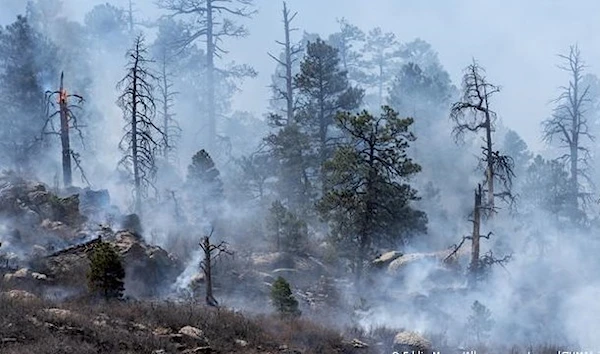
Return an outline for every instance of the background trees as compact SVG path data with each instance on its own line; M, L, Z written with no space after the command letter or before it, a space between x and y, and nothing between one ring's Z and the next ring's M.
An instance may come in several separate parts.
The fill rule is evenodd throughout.
M223 200L224 195L223 184L220 177L220 173L210 155L204 149L199 151L192 157L192 161L187 170L186 187L186 193L190 202L190 206L194 215L196 221L205 216L212 218L217 218L219 209L217 208Z
M340 68L337 50L318 38L316 41L308 44L305 57L301 63L301 70L295 79L299 92L301 103L299 115L300 124L304 132L308 135L311 142L311 149L315 151L313 168L320 173L320 184L323 195L325 190L325 179L321 167L331 154L334 137L331 133L330 129L333 124L336 113L341 110L353 110L358 108L363 94L362 90L350 86L347 77L347 73Z
M555 101L556 106L551 117L543 122L543 136L544 140L551 143L557 140L560 149L567 151L557 159L569 164L570 183L569 194L570 213L573 220L581 220L582 215L579 211L579 201L584 200L587 195L584 191L581 178L586 179L590 182L586 169L589 163L590 151L586 144L594 140L590 132L590 128L587 117L588 106L591 102L589 94L589 85L583 83L585 67L579 48L575 45L570 47L569 54L559 56L564 61L560 68L569 73L570 77L568 85L561 87L561 93Z
M47 39L32 28L25 17L19 16L15 22L0 31L0 92L0 102L3 108L0 112L0 119L2 126L0 133L0 144L3 164L10 166L20 172L30 171L31 164L36 161L40 161L42 150L41 137L46 117L46 106L44 82L54 82L59 75L55 66L57 51L56 47Z
M277 74L277 79L283 80L285 84L285 88L281 88L276 85L273 85L273 89L275 93L275 99L280 99L285 101L285 109L284 111L286 118L285 124L288 125L294 122L295 106L296 102L294 98L294 78L293 74L294 64L298 59L298 54L302 51L302 47L292 43L290 38L291 32L298 30L291 27L293 21L297 14L296 12L291 14L285 2L283 2L283 13L284 35L285 39L284 42L276 41L279 45L283 46L283 55L279 59L271 54L268 55L284 68L285 73Z
M207 105L207 146L212 146L216 140L217 132L217 99L216 92L217 80L231 76L238 78L251 77L256 75L253 69L247 66L231 66L227 68L218 68L215 64L215 59L221 57L226 51L221 46L222 40L227 37L245 37L248 33L245 27L234 22L233 18L249 18L256 12L252 8L253 0L237 0L233 1L225 0L158 0L159 6L168 11L174 16L182 17L187 22L188 34L179 45L188 46L200 38L204 39L206 46L206 82L205 101Z

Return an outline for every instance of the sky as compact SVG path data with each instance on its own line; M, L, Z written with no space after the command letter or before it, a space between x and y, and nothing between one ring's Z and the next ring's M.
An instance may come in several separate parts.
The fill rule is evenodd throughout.
M600 2L593 0L530 0L526 1L510 0L446 0L442 1L376 0L287 0L288 6L298 13L295 26L305 31L319 33L324 37L337 30L336 18L343 17L365 30L378 26L384 30L394 32L399 40L406 42L418 37L431 43L455 84L459 84L463 69L474 57L487 71L489 81L500 86L501 90L493 104L504 124L517 131L536 152L545 148L540 139L541 121L549 116L552 108L550 100L558 95L559 86L567 83L568 77L556 67L559 62L558 54L567 52L571 44L578 43L591 73L599 74L600 48L596 43L595 34L600 32L600 22L596 20L600 9ZM270 92L268 88L274 64L266 52L276 53L280 50L275 41L283 38L281 19L281 2L273 0L256 0L258 12L253 19L244 21L251 33L248 38L229 41L226 45L230 51L227 60L250 64L259 72L258 77L245 82L234 103L234 109L250 111L258 115L266 113ZM69 16L80 20L93 6L108 0L64 0ZM0 23L5 24L24 8L25 0L0 0ZM158 14L153 0L134 0L140 17L152 17ZM111 0L115 4L125 6L127 0ZM302 32L296 32L296 39L300 38Z

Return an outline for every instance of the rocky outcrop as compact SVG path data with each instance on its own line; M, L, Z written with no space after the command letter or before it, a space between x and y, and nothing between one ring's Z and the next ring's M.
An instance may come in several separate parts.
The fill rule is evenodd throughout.
M88 268L88 255L93 249L95 244L101 241L105 241L113 245L122 257L126 273L125 284L125 291L127 295L138 297L152 296L157 294L161 288L165 288L165 282L176 278L182 272L182 265L175 257L159 247L147 244L140 236L129 231L121 231L114 233L109 229L103 229L101 237L96 238L91 241L64 249L45 258L44 267L47 275L56 281L64 284L85 286L85 274Z
M6 298L14 300L30 302L31 301L36 301L40 299L35 295L29 292L22 290L11 290L6 292L0 293L0 296L6 297Z
M407 331L403 331L396 334L394 338L393 345L394 345L393 349L398 352L416 352L420 351L423 353L427 353L431 351L432 347L431 342L419 334L414 332Z

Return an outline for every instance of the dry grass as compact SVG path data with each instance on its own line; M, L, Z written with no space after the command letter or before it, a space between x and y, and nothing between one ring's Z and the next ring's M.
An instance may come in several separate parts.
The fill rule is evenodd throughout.
M183 326L193 326L202 330L211 348L218 353L351 353L358 352L344 341L339 333L303 319L287 321L274 316L262 316L250 317L224 309L219 310L192 303L145 303L128 302L92 303L83 299L61 304L55 304L38 300L32 301L17 300L0 297L0 353L34 353L38 354L75 353L79 354L96 353L150 353L162 349L167 353L179 353L183 350L204 346L203 342L190 338L173 338L169 333L176 334ZM239 345L244 340L248 345ZM59 308L49 312L48 308ZM363 349L360 353L369 353Z

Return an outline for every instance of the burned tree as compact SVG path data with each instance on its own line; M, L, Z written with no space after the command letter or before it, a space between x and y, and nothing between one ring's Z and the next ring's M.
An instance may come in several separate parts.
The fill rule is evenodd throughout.
M177 142L181 136L181 129L177 121L174 119L175 113L173 113L174 97L179 93L174 91L171 79L172 74L169 71L167 65L169 59L164 52L160 62L160 68L158 88L159 94L157 100L160 108L159 113L161 120L161 124L164 140L162 154L164 159L169 163L173 163L176 159L176 154Z
M464 236L458 244L453 246L453 249L445 259L447 261L456 256L466 241L471 241L470 261L468 269L469 273L469 277L472 285L481 278L485 270L490 266L494 264L503 265L511 259L511 255L507 255L500 259L496 258L491 250L481 257L481 238L488 239L494 234L490 232L486 235L481 235L481 221L483 212L487 207L482 203L483 190L482 185L478 183L478 186L474 193L474 203L471 222L473 223L472 235Z
M117 89L122 90L122 94L119 97L117 103L122 110L126 122L125 133L118 146L125 154L119 162L119 166L125 169L132 179L134 199L134 211L140 215L142 199L147 196L148 187L152 187L156 172L155 156L164 138L164 133L154 122L156 111L153 82L158 78L150 72L149 65L151 61L146 58L147 49L144 44L143 35L138 35L135 40L134 46L128 53L129 61L127 65L127 74L117 85Z
M63 184L66 189L72 185L72 160L76 162L76 167L80 170L83 180L89 185L80 164L79 155L71 149L70 133L72 129L77 131L83 144L83 139L77 117L74 113L73 109L80 109L84 100L82 96L75 94L69 94L65 88L64 83L64 72L61 73L59 90L53 92L47 91L46 94L48 108L55 108L52 98L57 96L58 109L53 112L48 114L44 127L44 134L55 134L60 135L62 156ZM53 123L53 119L56 115L60 116L60 128L56 129ZM69 99L76 99L77 103L73 104L69 104Z
M235 23L229 16L241 18L249 18L256 12L252 8L253 0L159 0L157 5L170 12L172 16L178 16L188 19L189 35L179 45L185 47L202 38L206 43L206 88L205 97L207 106L208 122L208 138L212 140L207 142L208 147L212 145L217 135L216 122L217 117L216 106L216 79L218 74L233 76L240 78L257 75L254 70L246 66L237 67L229 69L219 69L215 64L215 58L219 58L226 52L219 44L227 37L245 37L248 33L247 29L243 26Z
M217 244L213 244L211 240L214 230L213 228L209 234L209 235L203 237L199 245L200 245L204 255L203 259L200 264L200 268L202 269L205 279L206 287L206 291L205 300L207 305L210 306L218 307L218 301L214 298L213 293L212 271L215 261L223 255L234 255L228 248L228 245L224 240Z
M590 150L584 145L585 139L589 142L595 138L590 134L587 117L587 107L590 103L589 86L584 84L584 78L583 74L586 66L581 57L580 49L576 46L571 46L568 55L558 55L565 63L558 67L570 74L569 85L561 87L561 94L554 101L556 105L551 118L543 122L543 139L550 144L556 140L560 143L559 147L568 151L556 160L569 164L570 172L569 201L572 217L576 216L579 209L579 199L585 197L579 177L589 180L586 170L590 156Z
M466 68L463 78L462 99L452 105L450 117L455 124L453 133L457 139L462 138L467 131L477 134L483 131L483 137L482 156L479 161L485 171L485 182L487 186L487 194L486 207L492 214L495 209L494 197L499 197L512 201L512 180L514 176L513 169L513 162L511 157L503 155L498 151L494 151L493 136L495 129L496 112L491 109L490 102L493 95L499 92L500 88L488 82L485 76L485 70L475 61ZM497 194L495 190L495 182L500 182L505 189Z
M277 41L275 42L284 47L283 58L278 58L269 53L267 54L286 70L284 75L279 74L277 78L285 80L285 90L278 87L273 87L276 94L276 99L283 99L286 103L286 125L291 124L294 120L294 108L295 104L294 97L293 76L292 71L294 63L298 60L297 56L302 50L302 46L296 46L291 44L290 35L292 31L296 31L296 28L291 28L291 23L298 13L296 12L290 15L290 13L285 2L283 2L283 19L285 38L285 42Z

